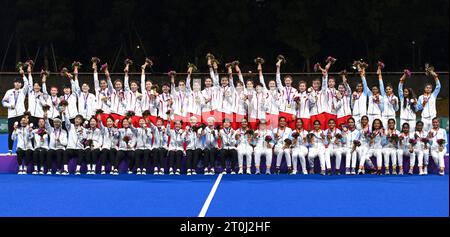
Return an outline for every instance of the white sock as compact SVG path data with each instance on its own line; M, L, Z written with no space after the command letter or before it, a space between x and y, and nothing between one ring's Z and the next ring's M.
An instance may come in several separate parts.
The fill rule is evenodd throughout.
M38 171L38 166L36 164L34 167L34 171Z
M96 164L92 164L92 171L95 171L96 169Z
M80 172L81 166L79 165L77 165L76 170L78 172Z
M64 165L64 171L68 171L68 165L66 165L68 164Z
M105 171L105 166L101 166L101 170L104 171Z

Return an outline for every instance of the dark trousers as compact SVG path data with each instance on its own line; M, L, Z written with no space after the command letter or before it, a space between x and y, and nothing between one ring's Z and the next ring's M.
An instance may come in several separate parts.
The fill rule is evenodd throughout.
M196 149L194 150L187 150L186 153L187 156L186 161L186 166L188 170L196 170L198 163L199 160L202 155L202 150L200 149Z
M171 168L175 168L177 170L181 170L181 163L183 155L183 152L181 151L169 151L169 167Z
M44 167L45 165L47 154L47 149L40 148L33 150L33 161L34 165L38 167L38 170L40 167Z
M165 166L165 158L167 154L167 150L164 148L156 148L158 149L153 149L152 154L153 159L154 167L160 168L164 168Z
M215 157L217 153L217 149L215 148L209 148L204 150L204 167L206 168L211 167L209 168L214 168L215 166Z
M133 151L127 151L119 150L117 153L115 167L115 169L119 170L119 166L123 159L128 159L129 161L128 169L131 170L132 170L133 166L134 166L134 162Z
M151 151L147 149L143 150L137 150L134 152L135 158L135 168L142 169L147 169L148 165L148 161L150 158Z
M23 150L19 148L16 153L17 153L17 161L19 166L23 165L27 166L31 161L32 157L32 150Z
M77 158L77 165L80 165L87 162L86 157L86 153L84 150L80 149L69 149L64 152L63 164L68 164L69 160L72 158Z
M11 139L12 133L14 130L14 123L16 122L20 123L21 117L23 116L18 116L16 117L8 118L8 149L11 150L13 149L14 141Z
M228 161L229 162L231 166L231 170L234 171L237 161L237 150L233 149L221 149L220 151L220 155L221 165L223 170L226 170L226 161Z
M65 154L64 150L48 150L47 155L47 170L50 171L52 170L52 164L53 160L56 160L57 168L59 170L61 170L62 166L63 158L65 156L64 152Z
M116 164L115 163L115 159L117 151L116 149L103 149L100 154L101 165L106 167L107 162L108 162L112 165Z
M89 164L96 164L99 158L100 154L100 150L99 149L89 150L91 149L87 150L86 151L86 162Z

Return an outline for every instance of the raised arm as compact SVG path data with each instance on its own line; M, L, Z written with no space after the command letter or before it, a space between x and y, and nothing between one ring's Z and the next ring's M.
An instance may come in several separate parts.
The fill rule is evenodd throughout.
M435 81L436 85L435 89L432 93L432 94L436 99L438 95L439 94L441 89L441 84L438 76L435 72L434 75L433 74Z
M258 64L258 65L259 81L262 85L264 89L264 91L266 91L267 93L268 90L266 86L263 73L262 69L262 65L260 64Z
M379 81L380 91L381 95L384 97L386 96L386 92L385 91L383 79L382 75L381 70L379 67L377 72Z
M369 89L366 78L365 79L365 75L363 75L362 74L361 79L363 86L364 90L364 94L369 97L370 96L372 96L372 91Z
M23 94L26 96L28 93L29 89L29 85L30 85L26 76L24 75L26 74L22 74L24 84L23 82ZM30 70L29 68L28 73L31 74L31 69Z
M281 79L281 62L278 62L276 65L277 69L276 70L276 81L277 87L280 92L284 89Z
M399 98L401 102L404 98L403 91L403 85L406 78L406 77L404 74L400 79L398 88Z

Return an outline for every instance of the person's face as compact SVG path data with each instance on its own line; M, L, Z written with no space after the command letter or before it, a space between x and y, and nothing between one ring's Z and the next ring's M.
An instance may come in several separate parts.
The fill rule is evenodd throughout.
M159 119L156 121L156 126L158 127L162 127L163 125L163 120Z
M145 85L145 89L148 91L150 91L153 85L152 82L148 81L146 81Z
M248 121L245 119L244 118L241 122L241 127L243 128L247 128L248 126Z
M20 123L22 127L26 127L28 124L28 122L26 118L22 118L20 122Z
M102 90L107 88L107 82L105 80L101 80L100 83L100 87Z
M114 126L114 121L111 119L107 119L107 127L111 128L112 127Z
M55 120L54 123L55 128L60 128L61 126L61 121L57 120Z
M361 123L364 127L365 126L368 124L368 118L364 117L361 119Z
M362 92L363 90L363 85L360 83L359 82L356 86L356 91L358 92Z
M429 94L432 93L432 89L433 89L431 85L426 85L424 89L425 93Z
M319 90L319 89L321 85L320 81L316 80L314 82L313 80L313 85L312 85L314 90L317 90L315 91Z
M114 86L116 90L121 90L123 86L122 83L123 82L118 81L116 82L115 82Z
M372 87L372 92L374 95L378 95L379 93L379 89L376 87Z
M409 126L407 125L403 125L402 130L404 133L409 133Z
M82 86L82 91L87 93L88 92L90 88L88 84L84 83Z
M22 87L22 83L18 82L14 82L14 88L17 90L21 88Z
M314 125L314 129L316 130L320 130L320 126L321 128L320 123L316 122L315 122Z
M37 83L34 83L34 84L33 88L35 92L39 92L41 90L41 86Z
M404 97L409 97L409 93L410 94L408 89L404 89Z
M269 82L269 88L272 90L276 90L277 89L276 84L276 82L272 80Z
M138 90L138 86L137 83L131 83L130 86L130 88L132 92L136 92Z
M58 89L56 88L51 88L51 91L50 92L52 96L56 96L58 93Z
M388 123L388 125L389 129L394 130L395 128L395 122L392 120L391 119Z
M353 120L349 120L348 123L349 128L353 129L354 127L355 129L355 121Z
M338 91L342 94L346 93L345 92L345 87L343 85L339 85L338 87Z
M209 127L214 126L214 121L212 120L208 120L207 122L208 126L211 126Z
M146 124L145 119L140 119L139 122L140 127L145 127Z
M93 119L91 119L90 122L90 127L92 128L96 128L97 126L97 120Z
M336 125L336 122L332 120L331 119L328 123L328 125L330 129L334 129Z
M38 123L39 128L44 128L45 126L45 120L41 119L40 119Z
M419 123L417 124L416 125L416 130L420 132L423 130L423 124Z
M292 85L292 79L290 77L286 77L285 80L285 85L289 87Z
M259 129L262 130L266 130L267 125L265 124L267 123L260 123L259 125Z
M286 119L280 119L279 124L280 127L284 128L286 125Z
M205 81L205 86L207 87L211 87L212 85L212 80L209 78L208 77Z
M243 84L239 82L239 83L236 84L236 90L238 91L242 91L243 89Z
M175 128L177 129L181 129L182 125L181 122L177 121L176 123L175 121Z
M196 117L192 117L191 116L190 121L191 126L193 126L197 124L197 118Z
M393 93L393 88L389 86L390 87L386 87L386 94L388 95L392 95Z
M229 128L231 125L229 121L227 121L223 123L224 128Z
M307 87L308 86L304 83L300 83L302 84L299 84L299 91L302 92L306 91Z
M331 88L335 88L336 83L335 80L336 79L331 79L333 78L329 79L328 84L330 89Z
M257 93L261 93L263 88L261 88L263 87L258 85L256 88L256 91Z
M123 124L122 124L124 128L128 128L129 126L129 122L126 118L124 121L123 119Z
M75 125L81 125L82 123L82 119L78 117L76 117L74 121L75 123Z
M298 129L302 129L303 128L303 124L302 120L297 120L296 123L296 128Z
M440 122L436 119L432 121L432 124L433 128L437 129L438 128L440 127Z
M63 90L64 94L69 95L71 93L71 89L69 88L64 88Z
M167 86L163 86L162 89L164 93L168 93L170 88Z
M373 126L374 124L374 128L376 129L380 129L381 127L381 122L379 120L375 120Z
M179 89L182 91L184 91L186 89L186 85L185 82L180 81L178 84Z
M197 92L201 90L201 86L200 83L194 82L193 85L193 89L196 93Z
M252 81L247 81L246 85L248 89L253 89L254 87L254 85Z
M222 78L221 80L221 84L223 87L228 86L229 82L228 83L228 78Z

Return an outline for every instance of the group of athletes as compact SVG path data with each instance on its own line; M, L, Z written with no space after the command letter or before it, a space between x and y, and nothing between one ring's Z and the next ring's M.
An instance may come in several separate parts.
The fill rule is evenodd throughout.
M407 69L401 77L398 86L398 98L394 92L393 85L383 83L382 71L385 65L380 61L377 66L378 85L368 86L366 79L367 64L361 61L355 61L354 66L362 80L352 92L345 70L337 78L331 77L328 72L336 60L332 57L327 58L325 68L318 64L313 68L323 76L313 80L310 88L306 81L301 81L294 88L292 76L285 75L282 82L281 68L285 61L283 56L278 56L276 66L276 80L270 80L266 86L263 71L264 59L256 58L259 81L244 80L238 61L226 64L224 77L218 74L219 62L210 53L206 58L211 77L193 80L193 74L197 69L195 65L188 64L187 79L176 82L176 72L168 72L170 82L157 85L146 77L146 70L154 64L148 58L141 67L142 72L140 81L129 80L129 70L133 62L125 59L124 81L119 79L112 81L107 64L101 65L99 58L91 58L95 91L91 91L88 83L79 84L78 75L81 63L73 62L73 72L63 68L61 76L71 83L64 86L62 93L54 86L48 91L46 83L50 73L42 70L40 82L33 82L32 74L34 62L18 63L19 77L15 79L13 89L7 91L1 104L8 109L9 149L11 154L14 141L17 141L18 174L48 174L69 175L69 160L76 159L77 165L74 174L80 175L85 169L88 175L105 174L119 175L121 162L127 161L129 174L145 175L149 173L156 175L195 175L199 172L208 175L214 175L218 169L224 174L280 173L282 161L286 162L289 174L314 174L315 159L319 160L321 175L351 175L368 173L401 175L405 172L413 174L417 166L419 175L427 175L430 157L438 167L440 175L444 175L447 138L446 130L442 129L436 111L436 100L441 87L439 77L432 67L427 68L426 74L435 81L435 86L426 83L422 95L417 98L413 90L404 86L411 74ZM99 78L99 72L104 73L104 78ZM395 120L399 110L400 121ZM397 122L401 127L401 131L397 131ZM266 167L260 167L263 159ZM420 112L420 121L415 117Z

